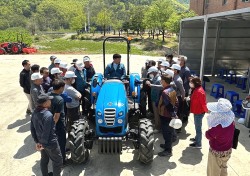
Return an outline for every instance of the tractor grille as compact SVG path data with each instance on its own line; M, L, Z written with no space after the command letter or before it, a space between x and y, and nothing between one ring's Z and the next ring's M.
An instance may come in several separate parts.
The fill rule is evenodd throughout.
M108 109L104 109L104 118L107 125L108 126L113 126L115 122L116 113L116 109L114 108L106 108Z

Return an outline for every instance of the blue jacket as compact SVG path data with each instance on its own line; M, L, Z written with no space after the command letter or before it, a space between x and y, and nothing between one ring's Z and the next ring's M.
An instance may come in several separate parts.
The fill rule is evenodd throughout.
M118 64L116 71L114 68L113 63L109 64L108 64L106 68L104 73L104 77L108 79L110 78L117 77L122 80L123 79L125 78L126 74L126 72L124 64L120 63L121 64Z
M80 71L76 69L75 71L75 75L78 77L75 78L76 90L80 91L78 92L83 92L87 86L86 82L87 80L86 73L86 69L81 70L83 71L83 75L81 75Z
M55 125L52 113L49 110L40 108L38 108L40 107L36 108L31 118L31 124L30 128L32 136L35 142L38 143L42 144L43 147L53 148L53 147L57 146L57 137L55 133Z

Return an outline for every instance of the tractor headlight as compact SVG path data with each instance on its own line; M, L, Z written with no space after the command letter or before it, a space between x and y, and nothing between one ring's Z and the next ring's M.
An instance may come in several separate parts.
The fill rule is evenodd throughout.
M102 119L98 119L98 124L102 124L103 122L103 120Z
M122 119L118 119L117 123L118 121L118 124L122 124L123 122L123 120Z
M121 111L117 114L120 116L124 115L123 114L123 111Z
M98 116L101 116L102 114L99 110L97 113Z

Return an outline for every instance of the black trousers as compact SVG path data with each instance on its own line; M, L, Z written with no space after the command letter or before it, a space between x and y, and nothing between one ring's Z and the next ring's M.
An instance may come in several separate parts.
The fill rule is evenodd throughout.
M40 165L41 171L43 176L48 176L48 167L49 159L51 159L53 168L53 176L60 176L61 171L63 166L63 161L61 151L58 144L57 145L57 146L53 148L46 148L46 147L42 150L41 151L41 156Z
M74 121L79 120L80 116L79 105L78 107L72 108L67 108L67 116L66 114L67 120L67 132L70 132L71 128L72 124L73 126Z
M60 146L61 153L63 160L63 162L65 162L66 156L66 129L64 128L58 128L60 129L56 129L56 133L58 138L59 148Z
M163 137L165 141L165 151L172 152L172 142L173 140L174 128L170 127L169 124L171 120L171 118L167 118L167 117L160 116L161 122L162 131Z

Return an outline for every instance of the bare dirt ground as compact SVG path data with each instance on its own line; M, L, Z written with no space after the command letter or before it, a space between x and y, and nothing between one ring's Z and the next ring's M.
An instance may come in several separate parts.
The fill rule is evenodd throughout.
M27 100L19 85L19 73L22 69L21 63L23 59L28 59L33 64L38 64L41 66L49 66L49 55L0 55L0 79L1 77L0 102L0 176L14 176L18 175L27 176L34 175L41 176L39 164L40 153L35 151L35 145L30 133L30 117L25 115L27 104ZM157 154L161 150L158 144L163 143L162 134L155 134L155 152L154 160L151 164L147 165L140 164L136 157L136 152L133 148L132 144L128 142L126 148L125 145L122 155L101 155L97 153L97 143L94 143L94 148L91 150L89 162L85 164L73 165L65 167L63 171L62 175L67 176L75 176L79 175L94 176L114 176L119 175L128 176L132 175L141 176L159 175L174 176L190 175L195 176L205 176L206 172L207 156L209 147L208 142L203 135L203 148L201 150L188 147L189 143L189 138L195 136L193 121L193 117L191 114L188 124L180 135L178 140L174 143L173 154L172 158L158 157ZM241 129L240 142L237 150L233 150L232 156L229 162L229 166L228 171L230 176L249 176L250 170L250 157L249 153L250 149L250 141L248 129L242 125L237 125ZM131 55L131 68L130 72L136 72L140 73L140 69L144 64L145 60L151 58L144 56L137 56ZM103 72L103 68L102 55L90 55L97 72ZM68 64L75 58L81 59L84 55L56 55ZM203 134L204 134L207 128L206 117L203 120ZM207 97L208 101L216 101L208 95ZM124 54L122 61L126 64ZM111 55L108 55L109 61L111 61ZM210 87L211 83L206 86ZM209 94L209 87L207 91Z

